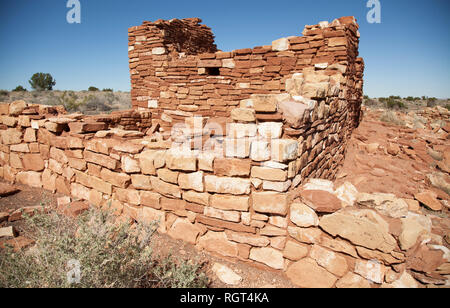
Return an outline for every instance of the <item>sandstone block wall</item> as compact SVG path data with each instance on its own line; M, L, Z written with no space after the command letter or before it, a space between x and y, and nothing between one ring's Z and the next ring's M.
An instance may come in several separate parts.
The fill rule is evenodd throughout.
M270 45L236 50L229 52L217 51L211 31L208 27L199 24L200 19L190 19L149 22L129 29L129 52L133 107L151 108L153 113L161 117L164 112L172 117L172 121L162 119L162 125L168 127L177 122L183 121L182 117L190 116L194 114L210 117L229 117L232 110L242 105L242 100L248 99L253 94L281 94L302 95L291 81L294 74L318 70L326 76L335 75L337 69L343 78L331 80L332 85L338 84L339 89L338 93L312 93L317 83L328 82L327 78L307 79L305 83L311 84L303 95L326 101L327 106L332 103L328 98L335 96L336 100L345 101L351 117L356 125L359 117L359 107L362 96L362 82L363 64L362 59L357 57L359 37L358 26L353 17L344 17L334 21L330 24L323 22L318 25L305 27L302 37L293 36L276 40ZM277 118L271 111L264 110L264 116L262 120ZM286 96L279 99L286 100Z
M294 36L277 40L270 45L224 52L217 51L211 31L208 27L199 24L200 18L150 22L129 29L129 49L132 103L135 108L150 109L153 115L152 123L164 137L197 150L204 150L205 146L229 157L249 158L254 162L270 161L272 157L266 153L260 153L260 157L251 154L260 149L274 154L280 146L298 141L298 156L276 162L290 163L290 179L297 177L297 183L308 177L333 178L344 155L346 142L352 131L359 123L361 114L363 62L358 56L358 25L353 17L343 17L330 23L325 22L312 26L306 26L301 37ZM233 144L241 153L233 153L225 148ZM193 128L192 117L200 117ZM280 142L273 139L285 140Z
M281 38L270 45L227 52L217 51L210 29L199 24L199 19L146 22L141 26L129 29L133 110L105 115L86 117L78 114L68 115L60 108L32 105L19 101L9 104L0 104L0 175L7 180L59 192L101 207L111 207L115 213L139 221L159 221L159 231L225 257L243 260L278 270L288 270L288 275L299 278L306 268L316 270L320 286L335 285L337 281L355 272L363 276L367 260L385 258L382 267L405 262L404 255L380 222L380 228L370 229L380 216L370 210L366 213L334 213L342 208L344 201L325 191L299 192L296 188L310 178L333 179L345 155L347 141L361 117L363 62L358 56L358 27L354 18L346 17L334 21L306 27L302 37ZM342 230L341 219L357 226L364 222L374 235L367 235L364 229L356 235ZM389 247L379 246L378 238L387 238ZM320 215L332 213L332 218Z
M250 149L251 158L221 156L215 151L190 151L186 148L174 147L171 141L155 137L152 127L140 130L123 130L128 123L118 120L121 114L126 118L134 117L144 123L150 120L148 111L131 111L117 114L91 117L65 114L62 108L30 105L21 100L8 104L0 104L0 176L9 181L37 187L71 196L75 200L87 200L91 205L113 210L116 215L139 222L159 222L159 231L222 257L251 263L268 269L285 271L288 278L301 287L369 287L373 286L402 287L418 287L416 279L424 284L445 285L448 281L450 258L442 240L449 228L435 224L429 216L408 212L408 204L403 200L387 194L359 194L349 182L335 189L331 181L310 179L300 190L294 190L290 179L294 176L291 163L298 152L298 141L291 139L265 139ZM262 123L253 126L252 134L280 135L280 126L269 129ZM253 158L264 159L273 154L265 152L269 143L278 159L259 162ZM236 130L235 134L248 134L246 130ZM238 153L248 154L248 149Z

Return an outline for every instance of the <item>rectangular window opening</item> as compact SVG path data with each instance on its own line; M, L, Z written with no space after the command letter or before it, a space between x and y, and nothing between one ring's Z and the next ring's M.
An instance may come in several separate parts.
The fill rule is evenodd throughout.
M206 69L206 74L210 76L220 76L220 71L219 67L209 67L207 68Z

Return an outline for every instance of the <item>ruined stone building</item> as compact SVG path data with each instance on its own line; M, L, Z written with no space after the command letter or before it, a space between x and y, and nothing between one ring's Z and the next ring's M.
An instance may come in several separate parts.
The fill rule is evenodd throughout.
M347 142L353 130L360 123L364 64L358 56L359 27L353 17L345 17L304 28L302 35L282 38L267 45L230 51L218 51L211 30L197 18L162 20L147 22L129 29L129 61L131 81L132 110L97 116L68 115L59 107L41 106L18 102L0 105L1 123L0 176L9 181L22 183L62 193L100 207L111 206L117 215L125 215L139 222L159 220L159 231L219 255L255 263L283 271L291 255L284 253L287 239L291 246L315 237L320 230L315 222L304 228L295 224L291 216L291 205L296 196L296 188L308 178L334 179L345 154Z

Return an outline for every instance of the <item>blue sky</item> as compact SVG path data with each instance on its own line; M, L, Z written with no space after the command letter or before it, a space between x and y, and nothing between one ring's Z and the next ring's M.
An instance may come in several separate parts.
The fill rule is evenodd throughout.
M56 80L56 89L84 90L91 86L126 91L130 90L127 47L127 29L132 26L139 25L145 20L198 17L214 31L218 48L225 51L269 44L277 38L301 34L304 24L315 24L323 20L331 21L337 17L353 15L358 19L361 34L360 53L366 63L364 91L371 97L392 95L450 97L450 34L450 0L411 1L403 0L381 0L381 24L369 24L365 18L369 10L366 6L367 0L300 0L290 1L284 0L270 1L262 0L192 1L118 0L81 0L81 24L67 24L66 15L69 10L66 6L67 0L0 0L0 89L10 90L21 84L29 89L28 81L34 72L49 72Z

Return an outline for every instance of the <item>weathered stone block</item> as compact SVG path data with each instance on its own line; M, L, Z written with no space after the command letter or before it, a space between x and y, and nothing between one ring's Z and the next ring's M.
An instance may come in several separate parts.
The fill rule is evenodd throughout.
M288 206L288 198L287 194L282 193L264 192L253 192L252 194L253 204L253 208L256 212L283 215L283 216L287 214Z
M253 122L256 120L255 115L255 111L254 109L246 108L236 108L231 111L231 117L234 121L243 122Z
M284 139L277 139L271 141L272 160L274 160L280 162L284 162L296 159L297 158L298 150L298 143L296 140Z
M225 154L228 157L246 158L249 157L250 153L250 141L248 138L234 139L227 138L224 140Z
M166 162L167 168L168 168L172 170L189 171L196 171L197 169L197 160L196 156L192 153L183 153L179 151L174 150L172 151L168 151L166 154Z
M252 260L263 263L273 268L278 269L280 270L284 268L284 260L282 252L272 248L265 247L261 248L253 248L250 250L250 254L249 258Z
M250 180L238 178L228 177L220 177L209 175L205 176L205 185L206 191L211 192L226 194L240 195L245 194L250 194Z
M250 174L250 170L251 164L249 160L235 159L219 158L214 159L214 174L220 176L247 176Z
M108 170L110 169L102 168L100 175L103 180L114 185L115 186L122 188L127 188L130 183L131 179L131 178L128 174L115 172Z
M168 235L176 239L180 239L189 243L194 244L196 243L198 235L200 234L201 229L197 226L189 222L187 219L177 218L173 224L168 232Z
M301 203L293 203L290 207L290 220L296 225L304 228L314 226L318 226L319 222L319 219L315 211L306 205Z
M45 166L44 161L40 155L41 154L25 154L22 159L23 166L26 171L40 171L44 170Z
M217 209L213 207L206 207L205 206L203 215L210 217L233 222L240 222L240 212L236 211L228 211Z
M259 161L259 162L268 160L271 158L270 143L270 142L263 140L253 140L251 144L250 158L254 161Z
M203 171L197 171L199 172L189 173L180 173L178 178L178 182L179 186L183 189L192 189L199 192L203 192L204 190L203 177Z
M251 170L251 177L259 178L259 179L272 181L276 181L285 182L287 179L287 171L278 169L270 168L263 167L253 166Z
M274 95L266 94L252 94L251 97L255 111L258 112L270 113L278 111L277 110L277 103L278 103L276 98Z
M209 205L210 195L209 193L201 193L190 190L188 191L183 192L183 199L190 202L196 203L207 206Z
M208 231L207 233L198 239L197 246L202 249L216 253L224 256L233 257L238 257L238 244L232 242L227 239L225 232L218 232Z
M151 176L153 177L150 178L153 189L163 195L177 198L181 198L181 190L179 186L167 183L163 181L156 177Z

